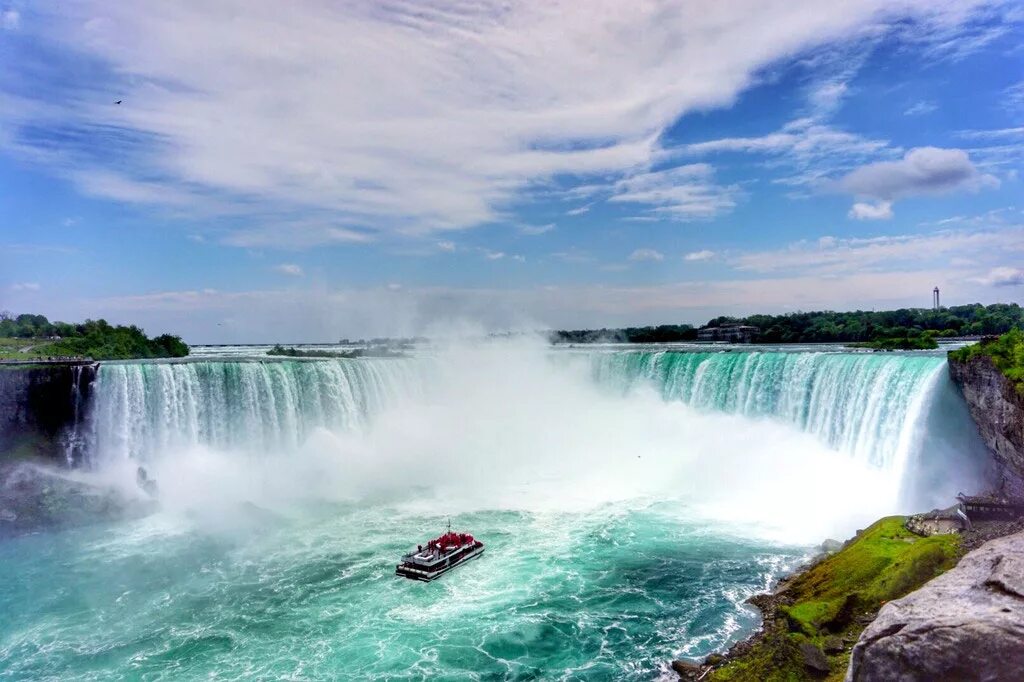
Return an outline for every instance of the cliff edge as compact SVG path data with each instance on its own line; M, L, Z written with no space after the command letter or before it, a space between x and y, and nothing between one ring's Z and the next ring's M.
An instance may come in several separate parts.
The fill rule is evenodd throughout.
M852 653L845 682L861 682L879 680L923 681L930 680L1015 680L1024 668L1024 532L990 541L964 557L957 566L908 595L883 606L876 619L863 631Z
M1024 500L1024 394L1017 389L1012 381L996 366L988 355L979 353L963 359L954 354L949 355L949 369L951 377L960 389L984 441L993 453L999 470L1001 495Z

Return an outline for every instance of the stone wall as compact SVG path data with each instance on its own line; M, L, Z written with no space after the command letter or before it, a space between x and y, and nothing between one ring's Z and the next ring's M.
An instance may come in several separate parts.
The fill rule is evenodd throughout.
M85 411L92 383L96 375L97 364L69 364L0 366L0 459L24 456L41 457L69 465L79 464L81 459L80 443L75 442L75 437L86 417Z
M951 376L962 392L984 441L993 453L1000 470L1001 491L1004 495L1016 498L1024 498L1024 396L1015 389L998 368L986 356L976 356L965 362L950 359L949 368Z

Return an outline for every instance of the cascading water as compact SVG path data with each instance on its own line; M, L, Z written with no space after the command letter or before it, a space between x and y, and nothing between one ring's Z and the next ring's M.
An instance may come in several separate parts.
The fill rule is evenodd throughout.
M8 617L0 626L0 676L21 679L103 679L121 677L384 679L398 678L673 679L668 660L724 650L758 623L743 601L807 557L808 547L899 510L898 494L915 487L946 501L958 488L970 489L979 440L938 356L919 354L789 353L567 353L531 344L488 344L408 358L103 364L92 387L85 424L95 476L140 497L134 462L142 461L159 486L159 512L152 516L0 543L0 600ZM486 556L427 586L393 578L394 561L404 550L442 528L447 516L489 544Z
M915 433L915 424L930 402L937 386L948 390L948 383L937 380L945 371L945 358L920 354L880 354L832 352L656 352L623 352L594 354L592 368L597 382L628 392L642 386L655 388L666 401L679 401L697 408L760 418L765 417L786 421L856 459L900 476L927 434Z
M103 364L97 376L90 429L90 450L94 464L131 458L148 461L174 450L196 445L249 452L290 451L301 445L315 428L346 432L364 423L367 418L402 398L423 393L423 366L404 359L368 360L152 363Z

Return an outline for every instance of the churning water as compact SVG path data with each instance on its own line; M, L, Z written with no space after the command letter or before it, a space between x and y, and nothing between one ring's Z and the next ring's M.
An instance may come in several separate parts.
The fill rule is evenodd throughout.
M96 475L131 487L140 462L160 484L161 512L142 520L22 538L0 544L0 600L8 617L0 627L0 676L29 679L194 678L505 679L648 679L665 673L669 659L721 650L758 624L742 600L766 587L826 536L843 536L881 515L946 500L956 491L981 484L984 452L938 355L916 354L626 351L567 353L527 344L487 344L398 359L239 361L103 364L80 435ZM394 578L393 563L404 549L440 531L446 517L488 543L485 556L430 585Z

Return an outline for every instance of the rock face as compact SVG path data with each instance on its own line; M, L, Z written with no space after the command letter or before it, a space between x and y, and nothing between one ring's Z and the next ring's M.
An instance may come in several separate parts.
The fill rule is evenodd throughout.
M0 538L51 528L62 528L126 518L135 518L151 513L157 506L156 501L138 491L116 487L106 480L89 473L24 461L0 464Z
M0 460L14 451L24 450L21 454L52 459L62 464L78 464L81 455L74 438L76 429L86 417L85 408L97 368L96 364L63 364L59 365L18 366L0 367Z
M1016 498L1024 498L1024 395L1017 392L1001 371L996 368L987 357L977 355L964 363L950 358L949 365L950 375L961 390L984 441L992 451L1001 470L1001 492L1005 495Z
M961 680L1018 680L1024 668L1024 532L991 541L965 556L955 568L933 580L917 591L885 605L874 621L862 634L853 651L846 677L846 682Z

